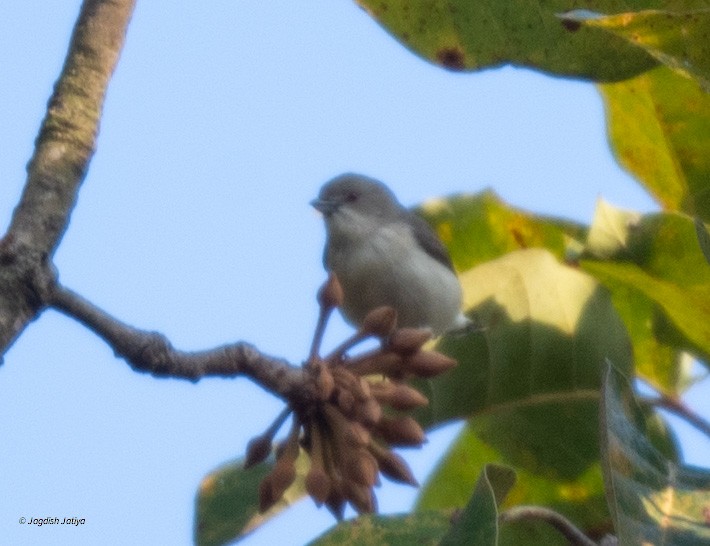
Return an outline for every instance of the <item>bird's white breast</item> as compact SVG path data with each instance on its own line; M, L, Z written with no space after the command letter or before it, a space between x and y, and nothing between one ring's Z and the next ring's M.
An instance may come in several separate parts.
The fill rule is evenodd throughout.
M343 287L345 299L342 311L351 322L360 323L369 310L382 305L389 305L397 309L400 326L430 327L436 333L442 333L454 325L460 312L461 292L458 280L450 269L426 253L415 239L409 226L404 222L390 223L375 227L363 217L349 210L348 216L333 220L330 226L330 236L339 238L338 250L328 253L328 267L336 273Z

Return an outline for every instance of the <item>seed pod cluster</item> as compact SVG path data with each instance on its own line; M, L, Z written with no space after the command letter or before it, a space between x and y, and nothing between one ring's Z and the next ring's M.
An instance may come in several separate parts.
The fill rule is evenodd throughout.
M314 350L303 369L317 396L307 404L293 404L293 422L288 438L277 452L277 463L260 485L260 508L263 512L276 503L296 478L295 461L301 447L310 457L310 467L305 478L305 488L318 506L325 504L337 518L341 518L348 502L359 513L376 512L376 500L373 490L380 482L380 474L394 481L417 486L417 482L405 461L389 448L400 446L418 446L425 442L424 430L407 412L428 404L427 398L406 382L413 377L429 378L451 369L457 362L439 353L422 350L422 346L430 339L430 333L424 329L396 328L396 312L387 306L370 311L359 331L327 357L321 359ZM250 465L259 462L267 456L273 437L281 422L277 421L268 431L249 442L246 459ZM322 310L338 299L337 279L333 275L318 295ZM381 340L380 348L352 357L346 356L347 351L355 344L368 337L375 337Z

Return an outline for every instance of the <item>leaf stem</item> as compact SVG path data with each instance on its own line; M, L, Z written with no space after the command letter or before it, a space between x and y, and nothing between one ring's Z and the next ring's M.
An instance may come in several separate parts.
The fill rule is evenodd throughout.
M548 508L536 506L530 506L520 505L512 508L503 512L499 516L499 523L505 523L524 520L541 520L546 522L551 525L556 529L574 546L597 546L597 543L588 537L569 520L560 514Z

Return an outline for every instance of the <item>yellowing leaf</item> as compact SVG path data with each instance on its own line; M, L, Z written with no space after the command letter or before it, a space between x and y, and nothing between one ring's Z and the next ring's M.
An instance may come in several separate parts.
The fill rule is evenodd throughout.
M697 80L706 91L710 92L710 9L687 11L648 10L607 15L593 13L586 10L576 10L563 15L564 20L577 22L584 27L601 29L623 38L645 50L660 62L686 76Z
M710 221L710 94L703 91L696 82L680 76L664 66L623 82L599 86L606 104L610 139L618 161L633 174L666 210L678 211Z
M552 2L531 2L527 0L416 0L355 0L377 21L413 52L438 65L451 70L473 70L506 64L527 66L557 74L582 77L602 81L613 81L630 77L650 68L656 64L655 59L642 49L630 44L625 39L583 28L571 33L557 17L558 13L574 9L579 4L571 0L559 0ZM588 0L585 4L587 8L602 12L620 12L637 7L645 7L646 1ZM703 5L700 1L684 0L684 6Z

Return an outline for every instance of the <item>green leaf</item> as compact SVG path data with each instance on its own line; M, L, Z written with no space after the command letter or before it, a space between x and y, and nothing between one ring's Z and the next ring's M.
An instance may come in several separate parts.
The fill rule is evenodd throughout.
M646 434L644 416L637 405L627 379L613 366L609 364L604 385L600 415L602 436L602 459L608 502L620 544L689 545L710 544L710 528L707 517L710 506L710 472L698 468L682 466L666 458L653 447Z
M474 309L487 331L462 337L451 336L443 339L437 348L458 360L459 365L443 376L420 386L429 396L432 404L420 413L420 421L430 426L455 417L471 417L468 434L459 448L447 456L441 472L451 472L447 479L436 473L423 492L422 507L462 506L469 497L476 476L486 462L498 462L516 467L520 480L509 497L529 503L548 505L592 528L602 528L608 523L599 468L598 405L603 365L606 357L613 354L631 370L630 346L626 332L607 295L593 279L573 268L559 264L550 253L536 248L515 252L476 267L461 275L466 309ZM503 535L520 537L517 525L504 530ZM536 530L537 535L547 538L555 533Z
M579 407L583 414L570 413L569 417L577 428L584 412L591 412L591 422L595 421L602 366L605 358L613 356L631 368L630 347L626 332L607 295L592 278L570 267L560 265L548 251L529 249L515 252L471 269L460 276L464 292L464 308L474 314L487 330L465 336L448 336L440 342L438 349L458 360L458 366L443 376L422 384L422 388L430 395L431 405L420 412L421 422L430 426L454 418L494 412L517 430L516 416L524 413L531 424L538 423L544 429L550 418L546 413L547 408ZM511 444L510 451L525 454L525 442L539 442L529 434L523 434L523 444ZM568 433L584 436L587 429L594 438L593 427L581 423L583 429ZM551 453L551 465L555 466L555 453ZM591 443L590 452L596 451Z
M660 306L670 319L675 327L686 337L692 348L699 351L706 361L710 352L710 286L703 286L683 287L677 284L653 277L634 264L591 262L584 262L583 267L603 282L611 284L618 282L634 287Z
M598 28L620 37L632 44L641 47L660 62L686 76L697 80L706 91L710 91L710 9L688 11L673 11L651 10L622 13L607 16L583 10L575 10L562 16L564 20L578 23L583 27Z
M698 351L695 343L679 330L658 300L665 295L642 282L635 282L631 276L622 275L623 268L633 264L655 279L675 287L686 304L696 288L703 292L705 286L710 285L710 271L703 262L697 243L692 223L687 217L677 214L656 214L643 216L616 208L600 199L589 233L585 253L599 261L582 260L581 265L586 271L596 276L611 292L613 302L627 328L633 344L637 373L662 393L675 396L692 383L691 370L685 351L692 350L701 357L707 353L702 350ZM694 308L686 313L678 307L676 312L691 315L697 311L697 306L690 305ZM702 324L691 324L693 331L702 328ZM674 296L670 296L670 305L675 307Z
M281 501L263 514L259 514L259 483L273 468L273 461L260 464L246 470L243 467L243 459L225 465L208 474L201 482L196 501L195 543L200 546L215 546L225 544L237 538L242 538L305 496L305 489L303 481L308 465L307 457L303 453L296 462L297 478L293 485L287 489Z
M517 480L503 503L506 508L521 504L541 505L565 514L584 530L598 536L611 530L611 521L607 510L602 477L597 452L597 462L591 463L586 471L574 478L562 478L556 472L546 469L536 473L520 468L516 469ZM477 420L488 418L483 415L473 419L461 433L424 484L417 502L417 510L428 510L461 507L467 503L477 478L490 462L506 463L506 457L478 437ZM499 545L516 545L522 544L551 546L567 544L558 533L545 524L534 522L521 522L503 526L499 530ZM568 446L564 449L571 458L575 456ZM495 421L496 417L491 415L490 420Z
M546 250L532 249L513 252L461 274L466 310L473 310L487 330L462 337L448 336L437 347L457 360L459 365L443 376L419 385L430 396L431 405L419 413L420 422L431 426L456 417L471 418L466 435L439 468L449 477L435 474L422 493L421 507L435 508L462 506L469 497L475 478L485 462L497 462L515 467L521 477L510 497L528 503L548 505L592 528L603 528L608 522L599 467L598 416L599 391L605 358L614 355L631 371L630 346L626 331L608 296L591 277L560 263ZM521 538L518 525L505 529L502 536ZM546 539L553 533L537 530L533 532Z
M416 2L405 0L356 0L360 5L385 28L413 52L434 63L452 70L473 70L505 64L527 66L556 74L608 81L623 79L639 73L655 65L655 59L642 49L621 38L577 26L569 30L555 15L573 9L579 4L571 0L558 0L542 2L530 2L526 0L420 0ZM588 0L584 7L601 12L612 13L647 7L650 1L634 0ZM700 0L677 0L654 3L661 6L674 5L681 9L707 6Z
M611 143L619 163L637 177L640 182L667 211L678 211L710 221L710 120L710 95L702 90L697 83L678 75L668 68L661 67L624 82L600 85L606 106Z
M483 546L489 545L498 546L498 507L515 483L515 472L507 467L488 463L484 468L476 484L473 494L463 512L441 541L441 546L453 546L473 544Z
M337 546L346 545L369 546L387 546L436 545L449 528L451 519L451 511L423 511L415 514L391 516L366 515L339 524L332 530L310 544L314 546Z
M243 470L243 459L222 467L203 478L198 491L195 529L196 543L202 546L221 545L240 535L248 522L258 510L258 485L270 470L272 465L262 464L247 470Z
M447 247L457 270L464 271L483 262L499 257L509 252L523 248L542 247L546 248L561 260L565 256L572 240L584 241L586 230L579 224L555 218L534 215L507 205L491 189L472 195L462 194L426 202L418 210L430 224Z
M580 262L583 269L594 276L612 292L613 300L631 335L635 353L638 373L661 391L675 396L691 382L682 352L690 351L707 363L710 358L710 271L698 244L696 229L692 220L681 214L649 214L628 222L629 214L614 209L608 204L600 203L588 240L587 253L598 260L585 259ZM615 233L617 238L615 245L606 240L600 244L598 233Z

